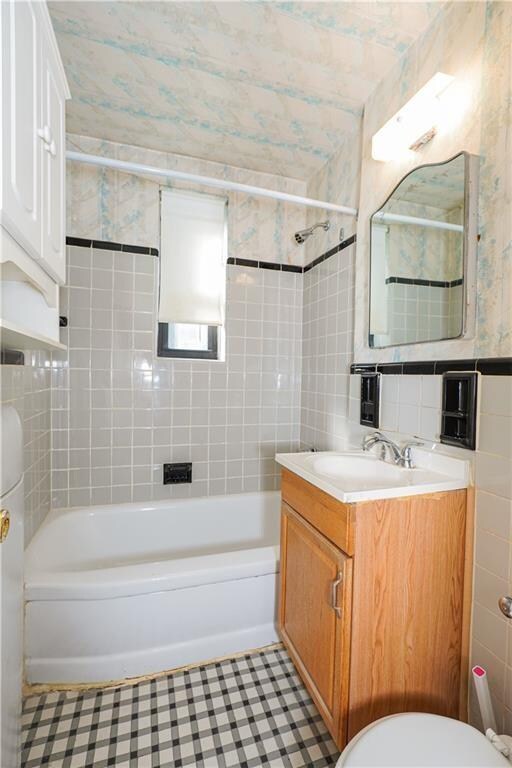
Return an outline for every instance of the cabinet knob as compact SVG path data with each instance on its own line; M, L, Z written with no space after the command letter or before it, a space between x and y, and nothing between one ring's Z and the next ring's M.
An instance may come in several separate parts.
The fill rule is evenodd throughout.
M55 157L57 153L56 152L56 145L54 140L50 141L52 142L46 144L45 148L48 153L53 157Z
M38 136L39 136L46 145L50 144L52 140L52 136L50 127L46 124L45 126L37 131Z
M10 512L6 509L2 509L0 512L0 545L4 542L9 532L10 526Z
M512 597L508 596L503 596L498 600L499 607L502 613L508 618L512 618Z

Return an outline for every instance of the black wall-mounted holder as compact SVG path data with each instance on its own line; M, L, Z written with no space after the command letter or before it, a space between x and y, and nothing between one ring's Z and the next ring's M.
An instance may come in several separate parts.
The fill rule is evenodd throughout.
M163 463L163 485L171 484L192 483L192 462L182 462L180 463Z
M443 374L442 421L440 439L442 443L475 450L476 444L477 409L477 395L478 373L474 372L448 372Z
M363 373L361 376L360 416L360 424L364 426L369 426L377 429L379 427L380 411L380 373Z

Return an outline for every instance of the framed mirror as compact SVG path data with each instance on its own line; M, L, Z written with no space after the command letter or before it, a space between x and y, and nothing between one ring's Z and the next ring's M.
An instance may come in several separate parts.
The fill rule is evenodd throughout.
M468 250L470 218L477 219L470 203L470 171L474 157L462 152L446 162L418 167L404 177L378 211L371 216L370 265L370 303L369 346L376 348L458 338L464 334L467 290L470 283Z

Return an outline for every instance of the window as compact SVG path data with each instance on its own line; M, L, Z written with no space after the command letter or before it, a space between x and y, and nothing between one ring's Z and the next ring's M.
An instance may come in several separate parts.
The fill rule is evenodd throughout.
M198 325L200 324L158 323L158 355L164 357L207 359L218 359L218 338L219 330L216 326Z
M218 359L222 330L224 323L227 243L226 199L213 196L170 189L161 192L160 292L159 301L158 355L168 357Z

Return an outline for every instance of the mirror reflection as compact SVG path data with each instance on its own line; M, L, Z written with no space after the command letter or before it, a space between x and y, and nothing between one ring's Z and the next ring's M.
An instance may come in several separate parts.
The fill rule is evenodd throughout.
M466 170L466 154L462 153L446 163L419 167L404 177L385 203L371 218L370 329L369 345L373 348L454 338L462 335L464 314L464 245Z

